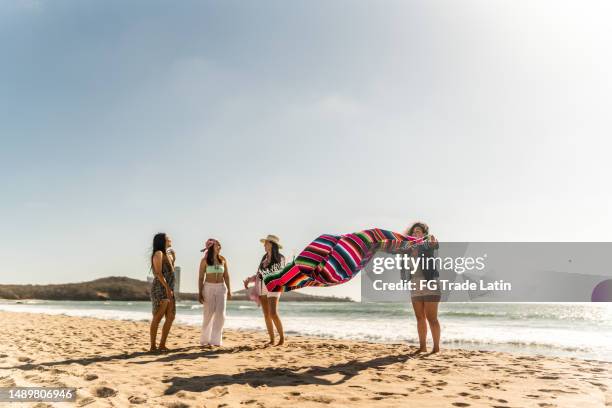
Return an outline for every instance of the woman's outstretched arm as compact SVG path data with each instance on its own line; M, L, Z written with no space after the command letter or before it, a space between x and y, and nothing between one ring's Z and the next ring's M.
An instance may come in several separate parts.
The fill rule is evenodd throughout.
M227 300L230 300L232 296L231 293L230 279L229 274L229 270L227 260L224 259L224 269L223 278L228 291L227 296Z
M204 298L203 287L206 274L206 261L203 257L200 263L198 277L198 298L199 302L203 304L204 302Z

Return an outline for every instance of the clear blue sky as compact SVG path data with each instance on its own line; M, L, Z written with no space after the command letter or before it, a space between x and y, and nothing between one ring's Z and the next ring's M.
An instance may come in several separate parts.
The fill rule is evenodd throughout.
M0 270L2 283L40 283L82 281L110 275L146 278L150 241L156 231L171 233L184 274L184 289L193 290L202 242L210 236L220 238L234 277L234 287L255 268L262 251L258 238L271 232L282 237L288 257L321 232L342 233L375 226L402 231L413 220L425 220L440 240L610 241L612 236L610 173L612 84L612 4L605 1L258 1L15 1L0 1L0 186ZM319 293L357 296L357 282Z

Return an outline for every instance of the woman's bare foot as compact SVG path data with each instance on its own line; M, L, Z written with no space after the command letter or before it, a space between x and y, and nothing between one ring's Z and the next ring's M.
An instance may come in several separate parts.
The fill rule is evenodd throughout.
M432 354L437 353L441 352L440 351L439 347L434 347L431 353Z
M266 346L274 346L274 339L270 339L270 341L266 343Z
M158 351L158 350L155 346L151 346L149 350L150 353L154 353Z
M158 349L161 352L167 352L170 350L164 345L165 346L160 345Z
M280 341L275 345L279 346L282 346L283 345L285 340L284 337L282 337L278 340Z

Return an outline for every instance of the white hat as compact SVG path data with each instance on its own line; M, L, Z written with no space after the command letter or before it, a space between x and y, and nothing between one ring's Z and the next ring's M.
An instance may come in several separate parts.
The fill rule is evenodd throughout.
M275 243L277 246L278 244L279 249L281 249L283 248L281 244L280 245L280 240L277 236L270 234L268 234L266 238L261 238L260 241L261 242L263 243L267 241Z

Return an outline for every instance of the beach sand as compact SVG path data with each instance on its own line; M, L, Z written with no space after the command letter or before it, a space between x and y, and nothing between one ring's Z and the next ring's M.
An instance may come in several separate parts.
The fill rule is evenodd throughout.
M563 358L524 356L484 351L447 350L435 355L412 355L416 348L405 345L376 344L295 336L289 336L285 347L264 347L266 334L257 332L226 331L224 347L214 350L201 349L197 346L199 327L174 326L167 345L174 350L165 354L151 354L144 352L148 345L148 322L130 322L23 313L0 312L0 386L64 386L77 388L77 403L36 403L28 406L61 406L120 407L129 405L152 407L323 407L327 406L362 407L612 407L612 363Z

